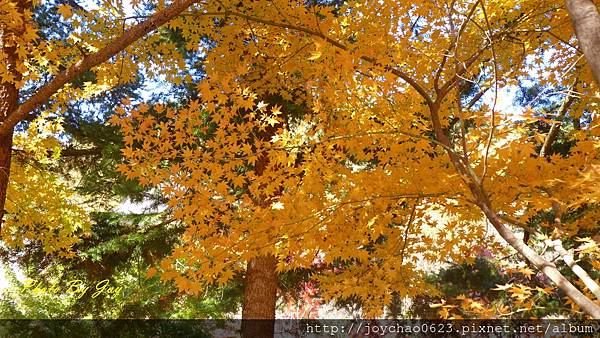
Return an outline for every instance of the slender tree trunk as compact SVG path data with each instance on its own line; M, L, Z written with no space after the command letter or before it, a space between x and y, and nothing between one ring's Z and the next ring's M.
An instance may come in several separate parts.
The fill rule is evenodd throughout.
M597 84L600 85L600 15L596 6L592 0L566 0L566 6L576 33L577 38L589 65L591 68Z
M464 162L453 150L453 144L444 132L442 126L439 115L439 104L433 104L430 108L430 115L433 129L437 139L446 146L446 150L451 162L457 171L463 178L466 184L473 196L477 205L504 240L526 259L546 275L562 291L587 314L596 319L600 319L600 307L588 298L580 291L566 278L562 274L553 263L549 262L528 246L520 239L516 237L513 231L505 226L503 222L494 210L482 185L482 179L475 174L469 164Z
M596 319L600 319L600 307L593 302L580 291L566 278L560 272L553 263L549 262L524 243L508 228L504 225L498 216L491 208L487 202L483 202L479 206L490 222L502 237L518 252L545 274L551 280L576 304L586 313Z
M576 99L571 94L579 82L578 78L569 88L568 96L564 98L558 111L557 117L555 121L559 123L553 123L546 137L539 154L540 157L546 157L549 155L549 151L551 147L555 141L558 135L563 121L568 111Z
M559 254L562 259L573 272L577 276L582 280L588 289L600 300L600 287L581 266L579 266L570 253L564 249L560 240L553 241L547 238L544 242L551 247ZM563 120L568 110L574 101L574 97L569 94L569 96L565 98L559 109L559 112L556 120L559 122L552 125L539 154L540 157L544 157L548 156L549 151L557 137ZM553 209L555 212L556 217L555 222L560 223L560 207L558 203L553 203ZM569 89L570 92L575 88L578 82L578 78L573 85ZM529 231L525 230L525 235L529 235ZM527 240L523 241L527 244Z
M600 307L588 298L580 291L566 278L562 274L555 265L538 254L514 234L503 222L494 210L485 192L478 181L473 175L454 154L449 152L449 156L454 166L467 180L467 184L475 199L478 206L503 239L525 258L546 275L562 291L587 314L596 319L600 319ZM450 144L448 140L443 134L436 132L445 144Z
M594 280L582 267L578 265L573 256L563 247L559 239L554 241L548 239L543 242L551 247L560 255L562 259L573 272L576 275L581 279L589 290L595 295L598 300L600 300L600 287Z
M13 127L0 132L0 231L3 222L9 181L11 157L13 140ZM21 77L16 70L17 57L15 41L11 41L19 33L10 30L4 25L0 25L0 55L5 55L0 60L0 67L5 67L6 73L12 74L17 82ZM18 105L18 91L14 82L0 82L0 125L14 112ZM28 1L23 1L18 4L21 13L29 3Z
M276 258L273 256L260 256L249 260L245 279L244 292L244 297L242 315L242 336L245 338L261 338L273 337L277 288Z

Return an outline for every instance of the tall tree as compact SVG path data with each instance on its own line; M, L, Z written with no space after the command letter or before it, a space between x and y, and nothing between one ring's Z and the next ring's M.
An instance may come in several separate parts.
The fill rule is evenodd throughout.
M207 79L198 87L200 100L176 111L165 110L169 120L156 125L145 107L134 107L117 122L131 140L124 151L135 165L121 168L128 175L160 184L176 216L190 225L185 238L195 239L194 248L178 249L165 268L182 258L191 264L187 272L166 269L166 275L184 285L195 285L201 277L207 282L222 281L257 251L280 257L279 270L306 266L308 257L322 254L327 262L348 262L343 272L318 277L327 296L340 299L352 295L364 299L367 313L378 313L373 303L387 303L393 290L407 296L425 288L415 266L419 256L434 260L437 252L469 252L468 243L484 230L475 225L480 211L500 235L531 264L540 270L590 316L600 317L600 308L572 284L558 269L518 238L505 219L525 219L548 207L557 197L580 204L569 197L570 187L553 184L555 178L534 174L531 168L574 179L580 172L567 168L572 160L591 164L590 143L581 140L568 157L545 160L530 156L533 150L512 118L498 113L499 89L537 66L526 61L546 46L554 49L557 62L564 66L575 61L577 55L562 36L571 32L555 30L547 15L551 10L554 20L568 20L549 2L463 2L441 3L430 1L421 4L394 2L375 5L367 2L348 2L333 14L330 9L280 2L241 4L222 2L205 10L220 12L229 23L210 33L216 44L207 57ZM282 126L270 143L249 145L254 126L278 123L279 107L268 108L256 98L273 91L291 99L294 88L304 88L311 94L293 99L311 106L315 114L291 126ZM454 218L460 229L453 239L444 239L427 232L427 215L434 208ZM493 93L492 103L477 104L484 95L475 94L468 106L456 99L460 79L466 79ZM204 129L196 116L208 113L216 127L214 142L198 145L183 141ZM272 158L268 173L258 177L239 168L253 165L264 151ZM272 198L272 208L257 208L236 193L239 188L255 196L265 193ZM380 290L364 289L357 281L392 285ZM302 155L305 161L298 173L289 164ZM167 165L175 153L189 159L180 164ZM418 245L413 237L424 232L432 238ZM393 267L399 274L385 277L377 272ZM571 80L565 73L561 79L554 74L551 80L561 84ZM414 278L410 288L394 279ZM254 109L248 120L241 117L243 109ZM435 183L424 182L417 177L435 177ZM556 65L545 65L549 72L557 73ZM193 206L200 204L211 207L202 211ZM285 187L281 195L274 193L279 186ZM462 231L470 231L472 236L461 237Z

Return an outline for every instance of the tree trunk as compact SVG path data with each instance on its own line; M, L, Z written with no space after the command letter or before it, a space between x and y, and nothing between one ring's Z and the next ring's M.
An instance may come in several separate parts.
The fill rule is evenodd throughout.
M13 128L10 128L0 133L0 232L5 212L5 205L9 180L13 138ZM9 40L19 33L8 30L6 26L0 26L0 54L5 56L0 62L3 63L0 67L6 67L6 73L13 75L17 82L21 77L16 70L17 55L15 43ZM6 82L2 81L0 84L0 125L14 112L18 104L18 91L14 82ZM25 8L26 2L24 1L19 3L21 11Z
M589 65L591 68L597 84L600 85L600 15L596 6L592 0L566 0L566 6L570 16L577 38Z
M262 338L273 337L274 333L274 329L275 309L277 297L278 276L276 270L277 260L275 256L269 255L264 255L253 258L248 262L244 286L244 298L242 312L242 337L247 338ZM267 169L270 161L269 155L263 152L257 159L254 169L255 174L259 177L263 175ZM263 141L271 139L276 133L278 127L271 126L263 130L258 130L255 134L258 139ZM269 199L265 196L260 196L253 201L258 206L262 208L268 208L270 204Z
M11 157L12 145L12 133L6 135L0 135L0 231L3 222L6 198L7 198L7 192L9 180L10 170ZM2 86L0 86L0 106L3 106L0 109L4 110L4 106L7 100L4 98L5 92L5 88Z
M249 260L244 284L244 297L242 315L242 337L247 338L261 338L273 337L274 333L274 328L275 310L277 294L277 287L276 258L273 256L260 256Z

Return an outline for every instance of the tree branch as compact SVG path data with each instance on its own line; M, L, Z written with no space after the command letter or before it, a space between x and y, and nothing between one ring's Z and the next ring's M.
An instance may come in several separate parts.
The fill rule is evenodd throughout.
M472 6L470 10L463 20L459 28L455 39L452 40L450 45L447 49L443 56L442 61L434 77L434 88L437 93L439 93L439 81L444 68L447 62L449 56L456 56L456 52L458 44L462 35L465 30L467 25L474 13L478 5L480 0L477 0ZM450 16L449 20L452 24L452 19Z
M104 47L95 53L86 56L67 69L61 72L47 84L40 88L28 99L14 110L0 125L0 135L6 135L12 131L16 124L24 119L34 110L46 102L66 84L85 72L105 62L148 33L174 18L193 4L199 0L176 0L172 5L156 13L143 22L136 25Z
M336 40L331 38L320 32L304 27L285 23L281 23L256 17L242 13L231 11L224 11L221 15L238 17L266 25L276 27L298 31L313 36L321 38L330 44L343 50L348 51L348 47ZM431 97L420 83L404 72L394 67L378 63L374 58L366 56L361 56L360 59L368 62L376 66L382 67L384 70L389 71L406 82L418 92L420 96L424 99L429 107L433 107L434 103Z
M554 265L538 254L520 239L507 227L503 223L499 216L493 209L487 194L470 166L466 166L457 155L447 151L449 157L451 162L473 195L477 205L503 239L526 259L546 275L562 291L587 314L596 319L600 319L600 307L589 299L568 280ZM452 143L444 133L440 121L438 110L431 110L430 114L435 133L437 138L448 147L452 148Z
M554 265L538 254L521 240L514 235L514 233L503 224L498 216L487 203L481 203L480 207L488 219L501 236L516 250L530 262L532 263L557 285L558 288L562 291L587 314L596 319L600 318L600 307L593 302L580 291L566 278L562 274Z
M91 156L100 155L102 152L102 148L98 147L96 147L85 149L80 149L72 147L68 147L63 149L60 151L60 156L63 157L76 157Z
M548 246L552 248L573 272L577 276L581 279L589 290L600 300L600 287L589 275L583 268L576 263L572 255L566 250L564 248L560 240L555 240L547 239L543 242ZM498 215L499 218L508 223L515 225L532 234L539 236L541 236L541 233L525 224L522 223L503 215Z
M492 88L492 86L487 86L479 91L469 102L466 107L467 110L470 110L485 94L488 90Z
M574 259L573 255L564 249L560 240L551 241L553 240L548 239L543 242L554 249L553 250L559 254L562 259L566 264L573 272L576 275L583 281L586 286L595 296L600 301L600 287L589 275L582 267L578 265Z
M566 97L563 101L559 109L558 115L556 119L557 123L553 123L546 137L543 145L538 156L542 157L546 157L549 149L556 139L557 136L560 129L561 122L574 101L574 96L570 95L570 92L574 89L578 82L577 78L569 89Z

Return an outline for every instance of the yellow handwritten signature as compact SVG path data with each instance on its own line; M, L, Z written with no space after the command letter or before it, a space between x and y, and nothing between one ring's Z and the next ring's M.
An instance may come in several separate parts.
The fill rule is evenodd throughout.
M46 285L41 281L37 281L33 279L28 279L24 281L22 291L29 291L35 294L47 293L52 294L58 294L63 293L75 298L80 299L91 292L91 298L96 298L102 295L113 299L122 294L123 288L119 286L112 286L107 278L94 284L87 284L82 280L77 279L68 281L62 285L58 284Z

